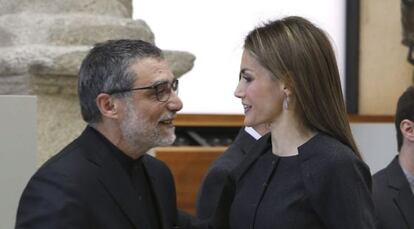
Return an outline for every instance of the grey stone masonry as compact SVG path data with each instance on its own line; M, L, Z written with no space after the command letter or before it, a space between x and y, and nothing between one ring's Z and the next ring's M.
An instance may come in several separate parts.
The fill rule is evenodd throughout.
M57 14L80 13L84 13L94 15L105 15L115 17L119 17L132 18L132 0L0 0L0 15L30 12L36 13Z
M79 45L90 45L110 39L141 39L150 42L154 42L154 36L152 32L145 22L141 20L135 20L124 18L116 18L108 16L104 16L83 14L65 14L61 15L41 14L26 13L22 14L9 14L0 16L0 47L35 44L58 45L62 46Z

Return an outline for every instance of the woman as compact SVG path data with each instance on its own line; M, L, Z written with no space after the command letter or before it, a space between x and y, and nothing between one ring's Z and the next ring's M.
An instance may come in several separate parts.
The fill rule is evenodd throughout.
M342 95L338 70L333 50L327 37L323 31L305 19L298 17L289 17L263 25L251 31L245 39L244 50L241 63L240 79L234 95L241 99L245 113L244 125L252 126L262 123L269 123L271 134L263 137L242 164L233 171L227 184L213 222L214 228L227 228L242 229L246 228L309 229L315 228L338 229L367 229L374 228L373 204L370 195L371 181L369 169L362 161L352 136Z

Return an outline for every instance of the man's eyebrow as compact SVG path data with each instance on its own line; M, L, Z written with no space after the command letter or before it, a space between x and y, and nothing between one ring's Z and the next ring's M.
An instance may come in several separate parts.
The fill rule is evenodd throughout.
M165 79L163 80L158 80L151 83L150 86L154 86L165 83L169 83L170 81Z

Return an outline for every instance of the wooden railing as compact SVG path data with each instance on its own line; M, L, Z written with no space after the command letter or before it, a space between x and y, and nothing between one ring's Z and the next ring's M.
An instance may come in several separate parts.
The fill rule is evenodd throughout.
M228 127L232 127L243 126L243 122L244 116L242 115L231 115L201 114L179 114L174 121L175 126L198 126L202 127L211 126ZM352 124L352 122L365 122L370 123L381 122L379 123L388 122L393 122L395 116L387 115L349 115L349 120Z
M195 213L195 203L198 190L204 176L210 164L220 155L225 151L226 147L160 147L156 149L156 157L166 163L169 167L174 177L176 187L178 207L181 209L193 214Z

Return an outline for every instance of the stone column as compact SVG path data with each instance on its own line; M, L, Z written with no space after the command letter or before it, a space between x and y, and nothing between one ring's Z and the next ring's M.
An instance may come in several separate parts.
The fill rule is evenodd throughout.
M38 96L37 126L39 164L46 160L75 138L82 130L85 125L81 118L76 89L77 78L81 61L93 44L110 39L140 39L154 43L154 35L146 23L142 20L132 20L132 4L131 0L18 0L0 0L0 94L33 94ZM176 76L180 76L193 68L194 57L191 53L175 51L165 51L167 59L170 63Z

